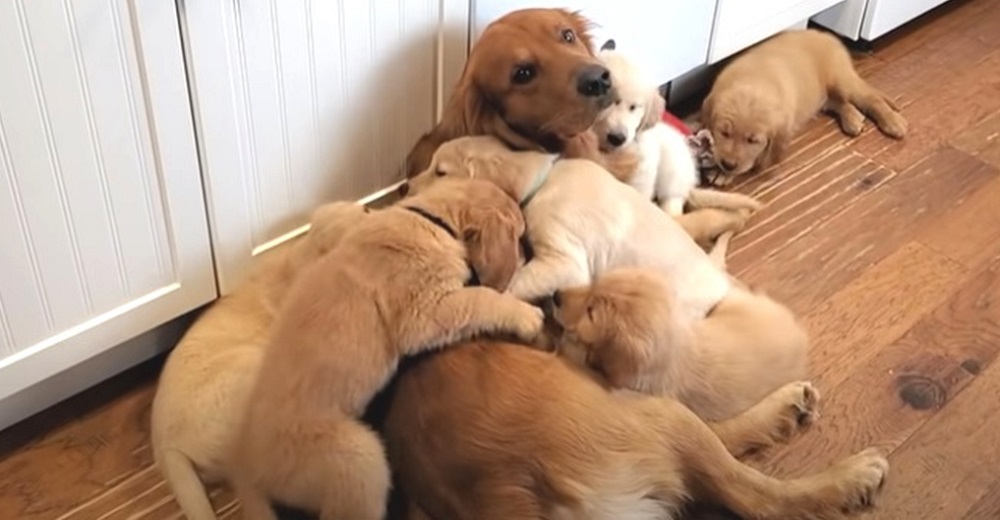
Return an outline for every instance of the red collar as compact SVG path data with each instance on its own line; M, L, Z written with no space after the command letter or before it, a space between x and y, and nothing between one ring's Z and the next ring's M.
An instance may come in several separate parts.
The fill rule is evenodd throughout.
M692 130L681 120L668 111L664 111L661 116L662 122L676 129L685 136L693 135Z

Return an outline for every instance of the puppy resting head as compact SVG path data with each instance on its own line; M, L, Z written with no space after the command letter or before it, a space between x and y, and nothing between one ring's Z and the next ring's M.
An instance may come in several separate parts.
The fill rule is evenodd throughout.
M686 328L676 322L672 289L664 277L652 271L636 268L624 268L611 271L600 277L590 286L572 288L556 292L553 297L554 317L564 330L564 337L559 349L567 356L604 375L612 386L656 394L664 383L665 374L669 367L670 350L685 347Z
M765 168L778 160L789 138L791 122L788 113L790 109L772 93L762 91L754 85L733 87L719 92L713 91L705 100L702 110L703 125L711 132L714 142L714 151L716 162L723 174L734 176Z
M647 80L639 69L616 50L614 40L608 40L602 47L598 57L611 73L614 83L613 104L600 113L594 125L594 131L598 134L600 148L606 152L633 141L639 132L651 128L658 123L665 108L665 100L659 93L657 86L652 82Z
M521 238L525 231L525 222L519 206L513 199L493 184L484 180L451 177L439 179L417 196L403 200L400 204L418 206L432 213L439 212L438 216L450 221L466 248L469 262L476 271L482 285L501 291L505 291L516 271L524 264L524 257L521 247Z
M535 184L540 173L550 168L557 156L540 152L526 151L516 152L509 149L499 140L491 136L473 136L459 138L447 142L440 146L433 156L428 168L407 181L405 193L416 194L442 178L452 177L481 179L493 183L516 201L521 201Z
M407 157L407 175L412 176L425 168L432 154L441 143L465 135L495 135L515 149L560 151L562 141L582 133L591 127L600 111L610 103L611 79L609 72L594 57L588 30L590 22L577 13L562 9L524 9L511 12L491 23L471 50L465 68L438 126L419 140Z

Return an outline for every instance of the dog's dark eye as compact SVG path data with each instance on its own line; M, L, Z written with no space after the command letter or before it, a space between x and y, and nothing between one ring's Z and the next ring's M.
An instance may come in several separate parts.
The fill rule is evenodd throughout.
M638 105L636 104L631 104L629 107L629 111L635 111L638 107Z
M757 144L761 142L761 138L755 135L751 135L746 138L747 142L751 144Z
M587 306L586 309L587 316L589 320L593 321L594 319L593 310L593 306Z
M530 65L520 65L515 68L511 77L512 82L519 85L527 84L535 77L536 71L534 67Z
M728 139L731 135L729 131L721 131L720 133L721 137L726 138Z
M446 173L443 169L439 168L438 168L434 170L434 175L438 177L443 177L447 174Z
M564 29L561 34L564 41L568 43L575 43L576 39L575 33L570 29Z
M366 206L364 206L363 209L364 213L366 213L366 214L371 212L371 208Z

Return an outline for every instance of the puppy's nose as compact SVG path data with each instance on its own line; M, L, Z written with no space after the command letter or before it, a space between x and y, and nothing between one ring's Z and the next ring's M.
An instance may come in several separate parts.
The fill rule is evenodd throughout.
M728 160L724 160L720 161L720 166L721 166L723 170L730 171L734 170L737 166L735 162Z
M608 143L614 147L619 147L625 143L625 135L621 133L614 132L607 135L607 139Z
M404 197L408 194L409 190L409 186L408 182L404 182L398 187L397 192L398 196L400 197Z
M588 97L601 97L607 95L612 86L610 73L608 69L600 65L589 65L582 70L578 76L577 90L581 94Z
M553 293L552 297L552 301L555 306L561 306L561 294L558 290Z

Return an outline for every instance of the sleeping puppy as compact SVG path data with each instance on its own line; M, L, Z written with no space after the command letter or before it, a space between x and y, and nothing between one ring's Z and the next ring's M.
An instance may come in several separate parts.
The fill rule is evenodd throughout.
M639 161L634 172L623 180L651 200L657 200L663 209L673 216L682 215L686 202L695 207L725 207L755 211L760 208L759 202L747 196L698 188L699 172L686 137L674 128L664 123L660 117L665 109L665 101L655 83L646 79L638 68L617 51L615 41L609 39L601 48L598 57L611 73L615 83L614 103L600 114L594 126L602 150L608 151L631 145L635 146Z
M248 519L275 519L269 501L320 513L321 519L383 519L390 480L380 437L357 420L376 392L390 380L401 357L414 355L482 333L510 333L529 341L540 332L543 316L540 309L495 290L504 288L521 261L519 241L525 225L515 202L489 182L452 178L407 201L368 215L334 249L296 277L276 320L231 454L232 482ZM476 276L490 287L467 285Z
M862 79L855 70L848 51L835 36L816 30L799 30L782 33L752 48L733 60L718 76L702 108L702 123L713 135L716 160L721 173L714 182L718 185L728 184L734 176L766 168L779 160L787 145L801 127L822 109L836 114L845 135L856 136L862 132L865 116L872 118L883 133L892 138L903 138L907 130L907 122L890 99Z
M155 461L186 517L195 520L216 519L201 479L208 481L222 480L228 474L225 455L229 448L263 353L270 327L290 283L299 272L335 246L343 235L370 210L354 202L334 202L321 207L312 214L310 231L306 235L265 254L254 267L247 280L236 289L213 304L197 319L169 356L161 374L151 413L151 443Z
M445 109L440 123L420 138L408 155L406 162L407 178L425 170L438 145L458 137L476 135L493 135L513 149L543 151L598 161L614 171L633 171L636 161L634 154L624 151L601 155L596 137L590 129L600 111L611 103L612 80L608 71L594 56L591 39L587 32L590 22L577 13L562 9L524 9L511 12L491 23L471 50L463 72Z
M728 275L716 265L697 244L689 233L706 233L714 237L741 227L748 216L735 212L706 209L671 218L634 189L618 181L606 170L590 160L572 159L556 160L555 156L534 152L513 152L491 136L459 138L442 145L434 156L428 169L409 181L411 193L419 193L444 178L457 177L485 179L495 183L522 204L527 227L527 234L534 256L514 277L508 290L519 298L532 301L548 296L559 289L588 284L593 277L615 267L639 265L656 269L678 279L678 296L696 316L703 316L728 293L731 285Z
M682 505L693 499L724 505L742 519L835 518L872 507L888 471L888 461L874 449L864 450L816 474L785 480L774 478L740 462L733 454L787 440L808 424L818 401L808 382L786 385L740 416L722 423L707 423L673 399L607 388L583 369L560 357L517 344L483 341L458 345L433 355L401 374L385 427L386 447L404 493L409 499L410 520L508 520L517 519L582 520L660 520L678 518Z
M599 373L613 386L677 399L704 420L727 419L750 407L781 386L805 378L808 346L807 333L790 310L767 297L734 284L729 294L706 317L694 319L682 307L675 294L675 282L662 274L644 268L624 268L606 272L590 285L556 292L553 299L555 320L565 329L559 351Z

